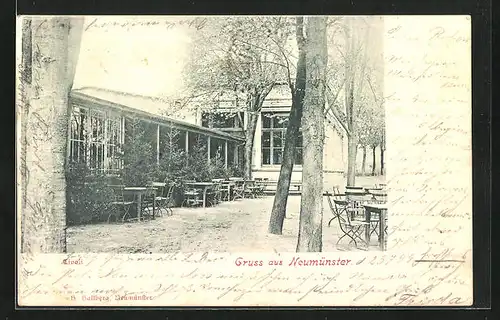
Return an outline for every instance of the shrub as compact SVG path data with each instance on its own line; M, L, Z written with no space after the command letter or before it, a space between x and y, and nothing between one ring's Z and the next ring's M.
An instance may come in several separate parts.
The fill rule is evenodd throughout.
M86 165L79 165L71 169L66 175L67 187L67 221L68 225L75 225L93 222L97 222L105 220L110 209L110 202L113 197L112 191L108 186L107 176L99 173L91 173L88 169Z

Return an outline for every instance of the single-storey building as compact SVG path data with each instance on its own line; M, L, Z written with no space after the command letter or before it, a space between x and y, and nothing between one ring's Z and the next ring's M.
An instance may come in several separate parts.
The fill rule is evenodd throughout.
M152 145L154 156L159 162L166 144L170 141L172 130L176 132L175 143L187 153L201 140L207 147L207 161L216 157L220 158L226 167L241 164L244 138L218 130L200 126L195 123L164 116L145 111L149 107L162 108L162 99L133 95L114 91L95 88L84 88L71 91L70 100L70 131L68 139L67 153L69 166L80 163L86 163L88 168L92 171L108 174L117 174L123 167L123 161L120 155L123 145L126 141L126 133L137 121L144 128L147 139Z
M168 140L169 128L175 128L180 134L179 145L188 152L190 148L200 137L206 140L207 148L207 160L217 155L221 156L226 166L236 165L242 166L244 142L244 130L248 118L245 110L239 107L234 99L221 99L215 109L201 108L186 108L166 117L158 114L162 111L172 107L166 100L93 87L86 87L71 91L71 130L68 142L68 163L86 161L91 170L98 170L108 173L116 173L123 165L116 152L125 141L125 132L132 119L137 119L147 124L147 130L154 148L156 158L160 159L164 143ZM291 105L291 97L287 86L276 86L269 94L264 103L258 117L253 149L252 173L254 177L277 180L280 169L286 128ZM340 125L334 116L327 114L325 121L324 176L344 174L347 163L347 141ZM292 180L301 180L302 166L302 141L301 136L298 141Z

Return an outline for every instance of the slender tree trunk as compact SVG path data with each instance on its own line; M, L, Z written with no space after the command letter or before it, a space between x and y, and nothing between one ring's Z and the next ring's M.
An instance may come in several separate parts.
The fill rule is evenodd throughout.
M372 176L375 176L376 174L376 146L372 146Z
M303 150L303 190L301 200L299 230L297 252L321 252L322 248L323 189L323 167L324 129L324 114L327 56L326 33L326 17L313 16L308 18L306 30L306 91L305 95L302 121L304 145Z
M355 186L356 165L357 148L357 144L354 135L354 133L350 133L352 134L348 136L348 162L347 181L347 185L351 186Z
M77 31L81 33L83 19L63 18L35 18L32 23L32 30L33 56L32 63L33 73L29 115L27 119L26 140L26 158L28 179L26 183L26 206L22 213L25 217L23 236L23 252L36 253L57 253L66 251L66 187L65 168L68 128L69 93L72 85L77 56L72 51L75 47L79 48L80 34L75 34L75 38L69 35Z
M303 17L296 17L297 41L299 51L299 57L297 65L297 69L295 87L291 87L292 99L292 105L285 140L285 144L283 153L283 157L272 210L268 229L269 233L281 235L284 221L286 214L286 209L294 161L296 143L301 122L303 104L304 100L306 75L305 62L305 55L303 33Z
M385 133L383 130L382 135L382 139L380 147L381 151L380 156L380 171L381 175L385 175L385 165L384 161L385 143Z
M248 113L248 120L247 127L245 133L245 138L244 161L244 179L251 179L252 175L252 165L253 151L254 141L257 123L258 119L258 115L255 113Z
M381 147L380 160L380 165L381 169L380 170L380 174L383 175L385 174L384 159L384 151L385 151L383 147Z
M362 160L362 165L361 172L363 176L365 175L366 171L366 146L363 146L362 151L363 149Z
M356 116L354 113L354 77L352 73L352 68L348 64L346 71L347 74L346 87L347 92L346 97L346 112L348 129L350 133L348 136L348 160L347 181L347 185L351 186L355 186L356 168L356 161L358 145L357 138L357 132L354 120Z

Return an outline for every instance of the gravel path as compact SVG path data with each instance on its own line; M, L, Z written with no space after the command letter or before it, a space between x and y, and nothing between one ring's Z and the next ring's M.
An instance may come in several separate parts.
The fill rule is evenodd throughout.
M287 217L284 223L283 232L280 236L269 234L267 229L274 196L268 196L257 199L246 199L229 202L223 202L216 206L207 208L174 208L173 216L164 216L149 221L78 226L68 228L68 252L159 253L182 252L274 252L294 252L297 244L300 202L300 196L289 196L287 208ZM323 252L356 250L353 245L349 246L347 241L335 246L340 233L337 220L330 227L326 226L332 215L325 196L324 201L323 232Z

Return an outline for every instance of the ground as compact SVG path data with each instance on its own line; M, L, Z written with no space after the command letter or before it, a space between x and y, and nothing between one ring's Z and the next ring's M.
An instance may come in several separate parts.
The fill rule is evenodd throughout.
M273 202L274 196L268 196L256 199L246 199L221 203L217 206L206 208L174 208L174 215L159 217L154 220L124 223L77 226L68 228L68 252L149 253L194 252L274 252L294 252L297 243L300 203L300 196L289 196L287 208L287 216L285 220L282 235L272 235L267 232L269 217ZM341 232L336 219L329 227L328 222L332 216L325 196L324 203L323 226L323 252L357 250L353 245L348 245L349 241L344 239L339 245L335 245ZM359 177L356 184L367 185L380 182L380 178L366 177ZM377 250L375 238L370 249Z

